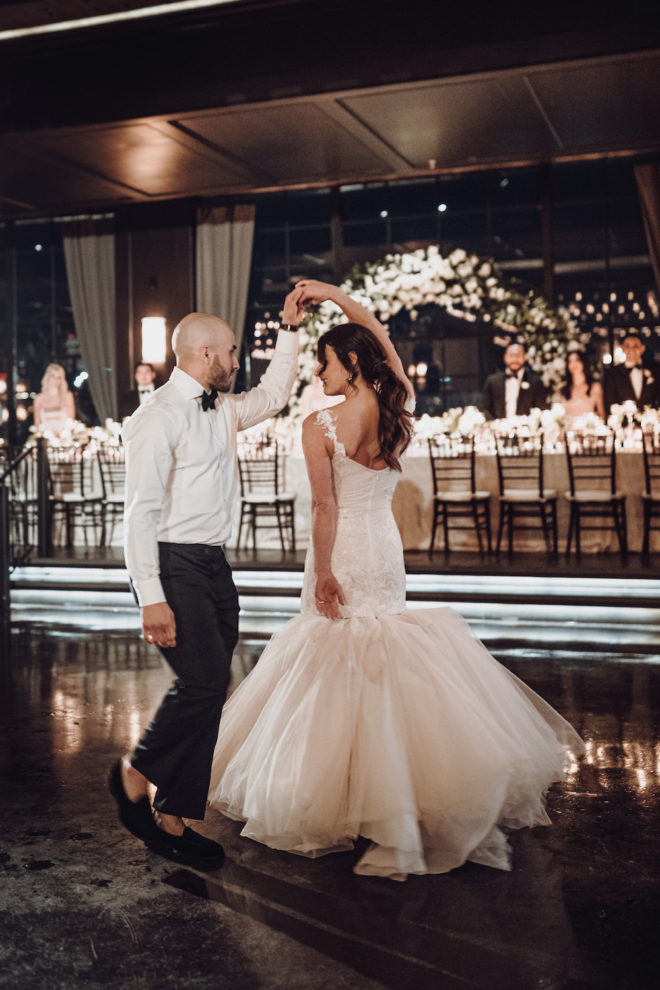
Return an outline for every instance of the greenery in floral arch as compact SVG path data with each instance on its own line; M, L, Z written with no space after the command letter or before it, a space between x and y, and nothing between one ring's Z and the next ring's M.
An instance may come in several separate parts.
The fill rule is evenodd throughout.
M585 342L575 324L561 311L553 309L545 299L518 281L505 277L492 261L482 259L459 248L444 257L436 244L410 253L389 254L380 260L355 266L341 284L342 289L376 315L387 328L389 320L402 310L407 310L412 321L416 320L420 307L432 304L439 306L451 315L472 322L479 320L493 325L493 336L503 343L515 337L526 342L528 363L540 373L546 388L551 389L561 380L569 345L579 346ZM300 365L298 390L290 402L288 419L298 422L300 416L300 393L312 380L316 363L316 344L318 336L343 319L334 303L324 303L315 310L306 314L300 326Z

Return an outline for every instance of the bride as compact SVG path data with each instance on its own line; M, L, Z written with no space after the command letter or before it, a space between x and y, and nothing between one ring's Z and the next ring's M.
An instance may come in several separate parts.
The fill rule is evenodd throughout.
M390 506L403 452L410 438L414 393L388 335L375 317L336 287L305 279L303 303L335 302L351 322L331 328L318 342L318 374L327 396L344 395L345 402L307 417L303 425L303 445L312 492L312 538L306 561L300 614L273 636L255 668L224 707L213 764L209 803L227 816L245 823L241 834L274 848L313 857L352 848L359 835L371 843L354 867L355 873L404 880L408 874L445 873L468 860L510 870L510 849L502 828L549 824L543 793L584 750L579 736L560 715L490 655L458 614L447 608L406 611L402 545Z

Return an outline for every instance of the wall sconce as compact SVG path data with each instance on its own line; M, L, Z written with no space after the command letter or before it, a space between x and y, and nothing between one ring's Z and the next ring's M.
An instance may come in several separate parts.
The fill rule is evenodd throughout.
M162 317L146 317L141 319L142 349L142 360L157 365L164 365L166 361L166 320Z

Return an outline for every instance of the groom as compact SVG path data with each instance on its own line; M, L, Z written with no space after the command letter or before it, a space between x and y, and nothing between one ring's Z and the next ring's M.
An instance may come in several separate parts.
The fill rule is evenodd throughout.
M144 639L158 647L177 676L136 748L113 766L109 785L125 827L157 852L194 857L219 867L225 857L221 846L188 828L182 819L204 819L213 753L228 683L232 653L238 637L238 597L224 549L231 532L232 513L237 495L236 433L277 413L287 401L297 373L297 325L302 315L302 289L294 289L286 298L274 356L258 386L237 396L230 393L238 365L234 335L224 320L196 312L185 317L175 329L172 344L178 362L170 378L127 422L122 433L126 451L127 475L124 525L126 564L141 612ZM148 795L148 784L157 786L152 810Z

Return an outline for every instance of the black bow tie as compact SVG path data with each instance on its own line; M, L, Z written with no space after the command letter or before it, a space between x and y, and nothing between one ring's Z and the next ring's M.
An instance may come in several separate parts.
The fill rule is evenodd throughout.
M202 402L201 407L204 412L215 408L215 404L218 394L217 390L214 387L209 394L205 390L202 394Z
M519 372L514 372L508 369L507 369L504 375L508 378L514 378L518 379L519 377Z
M643 367L641 363L636 363L638 364L630 365L628 368L629 372L630 371L637 369L642 369L642 367Z
M150 388L142 388L140 389L139 390L139 394L142 395L150 394L154 390Z

